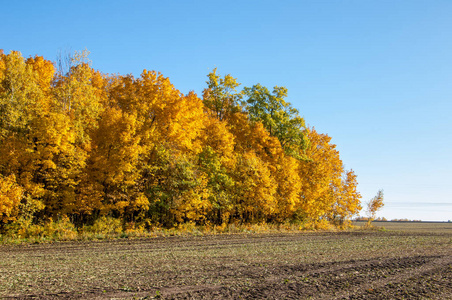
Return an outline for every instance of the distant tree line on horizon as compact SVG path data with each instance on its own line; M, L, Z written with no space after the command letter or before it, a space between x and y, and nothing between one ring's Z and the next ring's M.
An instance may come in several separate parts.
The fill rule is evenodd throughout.
M361 208L356 176L352 170L345 170L338 151L328 135L319 133L313 128L307 128L297 110L286 100L287 88L275 86L272 91L259 84L238 90L240 84L230 74L222 77L215 70L210 73L201 98L194 93L182 94L160 73L144 70L138 79L131 75L108 75L92 69L85 52L76 52L69 60L53 63L39 56L24 59L19 51L6 54L0 51L0 230L6 230L15 224L39 224L65 217L77 226L91 224L101 217L115 218L127 225L172 227L182 223L204 224L311 222L325 221L340 224L356 215Z

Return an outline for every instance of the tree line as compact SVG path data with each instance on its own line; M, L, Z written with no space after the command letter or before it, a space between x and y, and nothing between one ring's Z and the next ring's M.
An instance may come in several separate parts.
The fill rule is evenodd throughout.
M9 225L25 220L37 224L67 216L75 226L90 224L104 216L120 219L124 224L152 224L169 227L188 222L201 225L208 224L313 221L325 220L340 223L356 215L361 208L356 176L352 170L345 170L338 151L328 135L319 133L313 128L307 128L297 109L286 101L287 88L276 86L271 90L259 84L239 90L240 83L230 75L220 76L216 70L207 75L207 85L200 98L193 92L182 94L159 72L143 70L141 76L104 74L92 68L85 52L76 52L68 61L68 68L61 68L62 62L53 63L40 56L24 58L19 51L6 54L0 51L0 231Z

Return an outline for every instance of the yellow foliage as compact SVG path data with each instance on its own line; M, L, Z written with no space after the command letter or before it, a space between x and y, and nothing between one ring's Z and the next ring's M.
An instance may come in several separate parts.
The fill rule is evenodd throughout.
M302 197L300 205L303 211L311 218L315 220L327 215L335 204L336 198L336 193L341 184L341 178L343 170L342 162L339 157L339 153L334 144L330 144L331 139L328 135L318 133L313 129L307 132L309 143L304 153L308 160L301 162L299 171L301 182Z
M361 196L357 189L357 183L356 176L352 170L346 172L345 177L342 181L340 188L336 196L337 200L334 206L332 213L332 218L349 219L360 211L362 207L360 202Z
M69 235L74 231L69 225L68 216L78 226L97 221L98 230L104 232L107 225L117 228L127 223L141 230L145 224L159 224L170 227L185 222L192 224L215 224L279 222L303 218L320 228L326 220L347 220L361 209L356 177L352 171L345 173L337 150L327 135L304 129L304 122L283 98L288 90L280 88L262 98L259 92L266 90L255 85L252 96L244 107L240 107L243 94L235 90L239 85L232 76L219 77L215 70L211 73L202 100L194 93L182 94L160 73L144 70L140 77L103 74L92 69L85 52L74 54L69 70L56 72L52 63L39 56L24 59L18 51L4 55L0 50L0 221L40 235L51 231ZM106 219L106 215L118 217L120 221Z
M175 217L178 222L190 222L205 223L207 214L208 214L212 207L212 206L209 200L209 193L207 187L207 179L205 174L199 174L194 185L184 191L174 198L173 206L171 210Z
M19 205L21 200L23 196L23 189L17 185L14 174L8 177L4 177L0 175L0 222L7 223L5 222L14 221L19 213Z
M264 220L276 211L277 204L275 196L276 190L276 184L272 177L267 163L261 160L253 153L249 152L239 157L233 175L235 182L236 212L242 221L246 222Z
M38 107L42 106L42 99L44 95L38 84L39 78L33 70L32 66L26 64L20 52L13 51L9 54L0 56L2 62L0 65L0 111L1 115L0 120L0 133L3 137L11 133L24 133L28 128L28 123L33 116L33 111Z
M45 92L49 92L51 88L51 84L55 74L55 69L53 63L45 59L41 56L36 56L33 58L29 57L26 61L26 64L32 66L33 71L37 78L37 82L40 88Z
M92 79L96 76L96 72L86 63L82 61L82 58L77 55L73 62L75 65L71 67L69 74L66 76L59 76L54 88L53 93L55 98L54 102L61 112L69 116L72 122L76 135L76 141L85 147L89 147L89 136L92 130L96 128L99 116L103 109L102 102L99 96L98 87L93 85ZM77 56L80 60L77 62Z
M221 157L225 159L229 158L234 155L234 135L228 130L226 121L225 123L216 118L212 117L205 117L204 124L203 132L200 138L204 147L208 146L212 148Z
M366 211L369 217L367 225L370 226L373 219L375 219L376 213L379 210L384 206L384 197L383 190L379 190L376 196L370 200L367 204L367 211Z
M278 186L276 195L277 201L277 217L279 221L283 221L289 219L300 205L300 192L302 183L298 172L299 166L299 160L289 156L285 156L281 158L274 176Z
M134 210L142 211L146 211L149 209L150 205L150 203L148 199L144 194L140 194L135 200L133 203L133 206Z
M102 216L94 222L94 224L89 228L85 228L86 231L91 231L96 233L105 234L121 233L123 231L123 227L120 219L111 218L111 217Z
M269 132L264 128L263 124L259 122L255 123L251 123L246 114L240 113L234 113L227 119L230 125L231 131L235 137L235 143L236 141L235 150L236 152L243 153L252 150L259 158L268 163L270 168L275 172L277 163L284 155L284 151L280 143L276 137L271 136Z
M60 113L49 112L49 113L35 118L32 124L32 129L29 134L29 139L34 141L30 154L33 158L32 163L27 165L30 169L30 173L39 173L40 177L39 183L43 184L45 191L43 198L48 210L56 216L58 213L63 214L70 213L76 210L76 190L78 186L80 174L85 165L87 154L86 152L75 146L76 138L75 132L71 129L71 122L68 116Z

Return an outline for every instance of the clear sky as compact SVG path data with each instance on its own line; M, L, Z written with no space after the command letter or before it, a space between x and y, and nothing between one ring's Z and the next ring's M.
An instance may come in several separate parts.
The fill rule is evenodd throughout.
M329 134L338 148L347 169L353 169L358 176L359 188L365 202L373 197L379 189L384 189L386 206L377 216L427 220L452 220L452 44L452 1L416 0L269 1L262 0L212 1L169 0L165 1L42 1L3 1L0 16L2 27L0 45L5 51L18 50L26 57L40 55L55 62L58 52L88 49L94 68L106 73L132 74L138 77L143 69L161 71L183 94L193 90L200 96L209 72L217 66L219 74L232 74L244 87L259 83L270 88L276 85L288 87L288 100L297 108L308 124L320 132Z

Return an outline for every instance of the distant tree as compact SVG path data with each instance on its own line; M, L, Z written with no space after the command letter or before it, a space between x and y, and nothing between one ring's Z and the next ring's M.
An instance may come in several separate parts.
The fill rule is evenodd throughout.
M379 190L376 196L370 200L367 204L367 208L366 212L368 216L367 226L370 226L372 221L375 219L376 213L379 210L384 206L383 202L384 198L383 190Z

